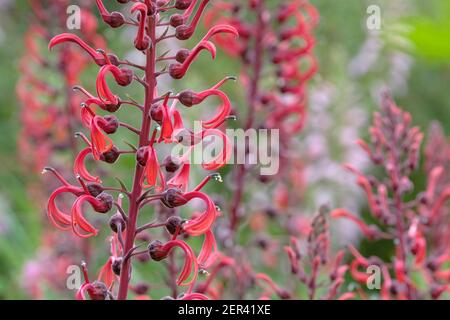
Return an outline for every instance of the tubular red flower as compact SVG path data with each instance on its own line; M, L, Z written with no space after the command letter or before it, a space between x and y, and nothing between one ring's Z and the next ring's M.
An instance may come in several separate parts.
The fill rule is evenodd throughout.
M107 135L104 131L105 126L109 123L104 119L106 118L96 115L88 106L84 106L81 111L82 124L90 130L92 153L95 160L100 160L102 154L109 151L113 149L114 145L113 141Z
M77 290L76 297L75 295L76 300L87 300L85 295L94 289L91 283L85 283L80 286L81 287Z
M104 264L100 270L98 278L98 280L103 282L109 288L114 280L115 276L112 270L112 267L113 257L110 256L105 264Z
M218 34L222 34L226 33L234 35L236 37L240 36L239 35L238 31L234 27L229 25L221 24L222 25L218 25L214 26L208 30L207 34L202 38L202 41L207 41L212 37Z
M134 12L139 11L140 13L139 26L138 31L136 37L134 41L135 47L139 50L145 50L148 48L150 41L149 42L149 37L145 34L146 20L148 9L147 5L139 2L135 3L131 9L131 13L133 14Z
M147 183L143 185L145 188L154 187L158 190L164 190L165 186L165 179L160 168L157 156L156 151L153 146L148 146L148 157L145 168L145 172ZM159 186L157 183L159 177Z
M161 250L167 252L167 254L175 247L180 247L184 251L185 257L185 262L182 270L177 280L177 285L182 286L187 286L191 285L196 282L198 271L198 265L197 260L194 253L189 245L184 242L180 240L172 240L163 245ZM187 281L191 274L192 272L192 276L191 280Z
M361 266L365 268L369 267L369 261L365 258L358 252L356 248L349 244L349 248L351 252L354 255L355 259L351 262L350 268L350 272L353 278L357 281L365 284L367 280L369 275L367 273L359 271L359 267Z
M172 178L167 182L167 186L170 188L176 188L180 189L183 193L186 193L188 189L189 184L190 170L190 164L186 162L184 162L182 166Z
M217 214L215 205L213 201L205 194L197 191L193 191L183 195L187 202L193 199L197 198L203 200L207 208L197 217L195 219L189 220L183 224L183 230L188 234L192 236L198 236L206 233L211 227L215 219Z
M184 105L188 107L199 104L207 98L211 96L215 96L219 97L223 101L218 111L214 117L206 121L202 121L203 128L207 129L211 129L215 128L220 125L224 122L227 116L229 116L231 109L231 103L229 99L226 94L219 90L215 89L209 89L199 93L196 93L190 90L184 91L180 94L180 102Z
M206 41L202 41L192 50L191 50L189 54L183 63L170 64L169 69L169 73L171 77L175 79L179 79L183 78L192 63L202 50L206 50L210 52L213 60L216 55L216 50L215 46L212 42Z
M85 166L84 160L87 155L92 153L92 147L88 147L79 152L74 162L74 168L73 168L75 176L79 176L85 180L88 181L92 182L101 183L100 177L91 175L87 170Z
M102 102L106 104L119 105L120 101L119 97L113 94L110 89L106 81L106 74L111 73L118 84L123 86L127 85L131 82L129 74L127 74L117 67L111 64L107 64L101 68L98 74L96 82L96 86L97 94L99 98Z
M85 51L91 56L97 65L101 66L105 64L105 61L101 54L99 53L76 35L67 33L63 33L52 38L50 41L48 47L50 51L55 45L66 42L72 42L77 44Z
M57 188L51 195L48 200L47 207L47 214L50 220L55 227L62 230L66 230L70 229L71 223L71 216L61 211L56 204L55 199L61 194L66 193L70 193L76 196L81 196L84 192L83 188L68 185Z
M336 209L331 212L330 216L334 218L346 218L356 223L362 232L368 239L372 240L380 237L381 233L381 232L376 229L375 226L368 226L365 222L344 209Z
M215 261L215 252L217 252L217 246L215 238L213 233L210 229L205 233L205 237L201 250L197 259L199 265L203 268L207 268L212 265Z
M82 195L76 199L72 207L71 214L71 223L73 232L78 236L83 238L87 238L98 235L98 230L91 225L84 217L82 213L82 207L83 203L87 202L93 207L95 211L99 212L103 212L110 211L105 209L105 204L97 198L90 195ZM82 233L78 230L80 229L86 233Z
M181 25L176 28L175 34L178 40L186 40L190 38L194 33L197 25L202 14L206 6L210 0L201 0L201 2L198 8L196 13L191 21L189 25ZM190 11L190 8L186 9Z
M112 28L116 28L122 26L125 22L125 20L122 14L118 12L114 12L110 13L106 8L104 5L102 0L96 0L97 5L99 9L101 16L104 22L111 26Z
M222 141L223 147L221 152L217 154L217 156L213 159L211 161L202 163L202 167L206 170L216 170L226 165L230 158L232 154L232 148L231 143L229 139L226 134L219 130L215 129L208 129L201 132L201 136L202 140L209 136L219 137Z

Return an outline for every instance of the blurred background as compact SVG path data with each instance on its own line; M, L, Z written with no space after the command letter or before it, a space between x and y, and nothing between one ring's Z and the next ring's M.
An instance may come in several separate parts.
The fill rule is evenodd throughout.
M413 122L426 132L433 120L440 121L446 134L450 134L450 11L450 1L446 0L336 0L310 0L320 13L320 23L315 34L317 41L314 51L319 61L319 72L309 85L310 95L308 124L299 137L299 151L311 155L305 165L307 186L301 211L306 215L313 213L322 203L329 203L332 207L343 206L359 211L364 210L365 201L351 176L342 169L341 164L347 161L364 170L370 170L370 164L354 142L359 137L366 137L373 110L377 109L380 91L388 87L397 104L412 114ZM21 127L20 116L22 107L15 94L16 84L20 76L19 62L26 49L24 37L32 18L32 13L26 1L0 0L0 209L0 299L32 298L36 296L27 283L40 277L39 264L49 252L42 249L43 230L48 227L43 216L45 203L29 192L29 185L43 178L35 169L20 165L17 144ZM240 63L220 52L214 68L208 68L209 59L201 58L191 72L191 87L204 88L222 76L225 70L230 74L239 74ZM116 52L126 55L129 38L125 29L120 31L105 29L103 35ZM366 26L368 5L378 5L381 9L381 30L369 31ZM245 108L239 86L226 86L235 108ZM72 292L57 296L54 290L47 290L44 283L40 297L53 298L72 297ZM337 230L339 241L357 241L351 232ZM139 268L138 278L157 277L158 271ZM417 175L414 180L419 190L424 184L424 177ZM88 69L82 76L87 79L96 71ZM100 265L106 254L95 259L93 264ZM49 264L48 269L57 268Z

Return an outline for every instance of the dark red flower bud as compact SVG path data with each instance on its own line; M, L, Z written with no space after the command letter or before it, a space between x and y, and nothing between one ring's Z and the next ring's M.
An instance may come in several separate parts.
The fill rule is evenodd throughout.
M113 28L117 28L122 26L125 22L125 19L123 15L119 12L112 12L109 17L104 17L104 21Z
M163 246L162 242L158 240L154 240L149 244L148 249L150 256L153 260L158 261L162 260L166 258L168 254L168 252L164 250L162 250Z
M90 182L86 184L88 190L90 194L94 197L95 197L102 193L103 192L103 188L101 184L93 182Z
M122 261L123 261L122 257L114 257L111 266L112 271L118 276L120 276L120 274L122 266Z
M164 169L168 172L174 172L178 170L181 164L179 158L175 157L173 157L170 155L168 155L163 161L162 165L166 168Z
M192 36L193 32L193 28L192 28L187 25L184 25L184 24L177 27L176 28L175 33L175 37L179 40L186 40L190 38Z
M180 79L182 78L183 70L184 69L182 64L170 64L169 67L169 74L172 78L176 79Z
M128 68L122 68L121 71L120 75L116 78L117 82L120 86L128 86L133 81L134 71Z
M173 217L169 217L166 221L165 226L168 232L173 235L174 234L178 231L176 230L180 231L181 229L182 224L185 222L181 217L177 216L171 216Z
M189 90L185 90L179 93L179 102L188 107L201 103L203 101L198 96L193 90L187 89Z
M120 99L119 99L117 104L109 103L104 105L104 109L109 112L113 113L117 111L117 109L118 111L121 105L121 103Z
M170 18L170 25L175 28L179 26L184 24L185 20L183 16L180 14L173 14Z
M107 23L110 27L114 28L118 28L122 26L125 22L125 19L123 15L119 12L114 11L116 12L111 12L111 14L107 16L102 16L103 19L105 23Z
M193 0L176 0L175 4L175 8L179 10L185 10L191 5L192 1Z
M149 156L148 147L142 147L138 149L136 153L136 160L141 166L145 167Z
M103 192L96 196L96 199L102 204L94 209L100 213L105 213L109 212L112 208L114 202L114 198L109 194L105 192Z
M119 121L117 117L113 115L107 115L103 117L106 122L106 124L103 124L102 127L103 131L108 134L112 134L116 132L119 126Z
M163 119L163 105L161 104L156 104L151 107L150 114L151 118L159 124L161 124L161 123Z
M125 230L126 226L126 224L121 214L119 213L115 213L117 214L112 215L110 219L109 224L110 228L116 233L118 232L120 225L120 230L123 231Z
M109 295L109 291L107 287L104 283L99 281L94 281L91 285L90 289L88 290L89 296L90 296L92 300L105 300L107 299Z
M100 159L101 160L108 163L112 164L113 163L119 158L120 154L117 148L115 146L110 150L101 154Z
M122 4L125 4L129 2L131 0L118 0L116 1Z
M111 64L112 64L116 66L120 65L119 61L120 61L118 57L114 54L108 54L108 59L110 60Z
M177 62L182 63L186 60L190 53L190 50L186 49L180 49L176 54L175 58Z
M161 202L169 208L172 208L176 207L181 206L187 203L187 201L184 197L183 194L180 189L176 188L171 188L167 190L166 191L161 199Z

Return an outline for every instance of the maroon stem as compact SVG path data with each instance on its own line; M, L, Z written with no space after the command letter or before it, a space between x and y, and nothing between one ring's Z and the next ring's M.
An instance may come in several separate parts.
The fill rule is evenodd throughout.
M263 38L266 25L263 17L264 11L264 4L262 0L256 9L257 17L257 21L254 48L254 55L251 67L252 67L252 76L249 93L247 97L247 103L249 107L249 110L245 126L245 131L253 127L255 120L255 114L259 92L259 84L261 76L263 57ZM245 163L238 166L235 179L236 183L236 189L233 197L233 201L231 207L230 228L233 233L236 231L239 220L238 210L241 203L244 191L244 183L247 170ZM246 154L249 152L246 148Z
M145 80L147 84L145 92L145 100L143 116L139 137L139 148L149 144L149 136L151 124L150 111L154 95L156 83L155 75L156 53L156 37L155 33L157 16L148 17L147 33L149 33L150 41L150 46L146 53ZM144 168L136 163L132 190L130 196L130 202L127 226L125 237L124 255L130 251L134 245L137 218L139 213L139 205L138 200L142 193L142 180L144 172ZM118 295L118 300L125 300L127 297L129 282L131 277L130 273L131 259L126 259L123 263L121 271Z

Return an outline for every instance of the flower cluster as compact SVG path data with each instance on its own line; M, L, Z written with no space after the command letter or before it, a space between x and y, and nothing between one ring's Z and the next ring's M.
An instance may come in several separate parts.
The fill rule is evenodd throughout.
M158 47L168 39L186 40L192 37L209 0L170 0L118 1L123 4L130 3L126 9L131 17L127 19L123 13L109 10L101 0L96 0L103 22L113 28L127 26L135 29L133 47L145 56L145 66L124 60L102 48L95 48L74 34L60 34L51 39L49 46L50 50L68 43L73 43L86 53L99 68L95 83L95 94L78 85L74 87L85 97L79 109L82 122L88 134L77 133L86 146L76 157L73 169L77 184L70 183L55 169L46 167L46 171L53 173L62 185L53 192L48 201L48 218L60 230L70 230L79 237L88 238L98 235L100 230L86 218L86 204L98 214L107 214L116 206L117 212L110 217L111 239L111 255L100 273L98 282L90 282L85 267L85 282L77 294L77 298L106 299L126 299L130 286L132 258L148 254L153 261L165 260L176 247L184 253L185 263L176 281L177 286L188 286L185 298L199 299L204 297L193 292L199 268L207 268L211 263L216 246L212 228L218 212L212 199L200 190L212 179L221 180L217 173L209 174L194 188L190 188L190 156L193 148L208 141L211 136L219 137L222 142L222 150L212 160L201 163L204 170L214 171L225 165L230 155L230 143L220 128L228 118L231 108L230 100L221 88L230 77L223 79L209 89L199 92L187 89L177 94L159 92L158 84L164 76L177 80L182 79L202 51L208 51L214 59L217 50L211 39L225 33L237 36L237 31L232 26L221 24L211 27L193 49L181 49L172 55L168 53L159 53ZM114 163L120 158L134 156L135 162L132 185L130 191L122 181L119 188L106 186L98 176L86 169L86 161L90 158L97 162ZM169 208L178 208L195 201L203 203L205 208L201 213L184 220L175 213L165 221L154 221L138 226L138 214L148 205L160 203ZM185 125L180 110L183 106L190 108L199 105L210 97L217 97L221 102L214 116L208 119L201 119L202 131L195 132ZM152 240L145 251L138 251L134 241L140 234L151 228L165 228L170 235L168 241ZM107 79L112 79L117 86L127 87L134 83L142 87L145 98L142 104L131 98L123 99ZM130 144L131 149L121 150L113 136L120 136L121 130L127 130L136 136L137 146ZM120 120L114 113L124 107L139 114L138 127ZM198 256L184 240L185 236L204 237L204 243ZM61 195L72 195L75 199L69 211L61 209L57 202ZM185 147L182 154L169 154L162 158L163 145L181 145ZM128 207L121 201L125 196L128 201ZM112 192L118 193L117 199L113 197Z
M370 129L371 145L361 140L357 142L366 152L373 163L383 169L384 175L382 179L366 175L349 165L345 167L356 175L358 184L366 193L370 212L376 224L371 224L344 209L336 209L331 212L332 217L338 219L342 218L351 220L359 227L363 235L370 241L385 240L392 244L395 254L392 261L385 261L375 256L367 258L350 245L350 250L354 257L350 265L350 273L357 282L366 284L370 275L366 270L371 265L379 267L383 279L380 293L381 299L405 299L438 298L448 290L449 271L444 267L449 258L449 236L448 211L443 205L449 196L448 182L444 169L447 164L448 154L448 146L438 128L434 128L431 132L430 140L426 149L427 158L426 167L428 178L426 190L411 197L413 189L412 174L419 166L419 153L423 135L418 127L412 127L410 114L399 109L386 93L382 98L381 112L375 114L374 123ZM421 277L427 284L425 291L418 286L415 277ZM360 290L360 297L365 298L365 293Z

